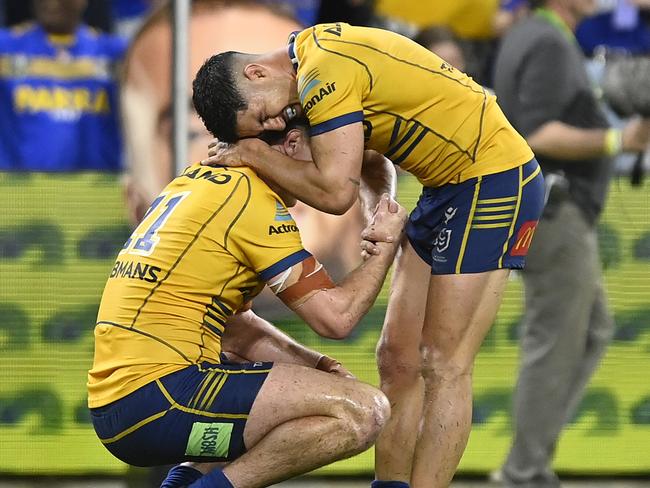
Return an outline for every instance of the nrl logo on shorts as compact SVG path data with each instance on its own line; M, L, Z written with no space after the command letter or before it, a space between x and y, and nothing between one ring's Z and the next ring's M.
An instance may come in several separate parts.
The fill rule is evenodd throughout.
M449 247L452 233L452 229L442 228L438 234L433 244L435 248L438 253L442 253ZM446 226L449 222L456 214L458 209L450 206L445 210L444 215L444 225Z
M452 233L452 230L444 228L440 231L433 244L435 247L437 252L441 253L445 251L449 247Z

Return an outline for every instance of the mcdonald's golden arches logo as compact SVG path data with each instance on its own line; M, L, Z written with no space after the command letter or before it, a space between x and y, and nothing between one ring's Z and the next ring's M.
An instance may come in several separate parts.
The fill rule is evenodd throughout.
M527 221L522 224L519 230L513 247L510 253L513 256L526 256L534 235L538 222L539 221Z

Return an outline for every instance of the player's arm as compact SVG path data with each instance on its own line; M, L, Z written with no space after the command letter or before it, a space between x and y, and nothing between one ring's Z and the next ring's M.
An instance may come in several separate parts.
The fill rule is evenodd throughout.
M259 316L249 309L231 316L228 320L224 335L222 339L222 347L224 351L231 352L243 359L249 361L264 361L290 363L314 368L344 376L352 375L336 360L320 353L301 344Z
M363 128L361 122L355 122L312 137L311 144L313 163L296 160L273 149L263 141L254 138L242 140L232 145L219 144L208 153L212 156L203 163L237 166L245 165L252 168L266 180L270 180L290 192L297 198L310 206L330 214L343 214L352 206L359 194L360 178L364 149Z
M335 285L321 264L312 256L273 277L267 283L272 290L287 306L293 310L315 331L321 336L336 339L342 339L347 337L374 302L381 288L388 270L394 258L406 218L406 211L386 195L381 200L371 226L383 228L394 235L392 243L380 242L376 244L382 251L377 255L371 256L357 268L349 273L339 285Z

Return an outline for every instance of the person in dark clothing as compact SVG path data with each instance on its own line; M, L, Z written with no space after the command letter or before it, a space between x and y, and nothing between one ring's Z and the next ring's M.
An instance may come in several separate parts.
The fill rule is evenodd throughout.
M607 308L598 254L596 224L604 204L613 168L612 157L623 151L643 151L650 137L650 122L638 118L632 119L622 130L610 128L592 89L584 66L585 60L574 35L576 25L582 18L593 13L595 0L542 0L533 14L513 27L503 40L496 62L494 89L509 120L526 138L545 172L547 204L530 249L526 268L522 271L526 297L521 344L521 365L514 398L514 437L511 449L500 474L507 487L556 487L560 482L550 466L561 429L575 411L586 387L613 335L614 322Z

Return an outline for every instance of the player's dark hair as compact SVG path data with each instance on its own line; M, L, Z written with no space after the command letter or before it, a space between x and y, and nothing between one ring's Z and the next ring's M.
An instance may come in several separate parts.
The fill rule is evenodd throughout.
M231 143L237 141L237 112L247 108L247 104L237 86L234 75L234 65L235 57L242 54L230 51L215 55L206 60L198 71L193 83L193 104L208 131L221 141Z

